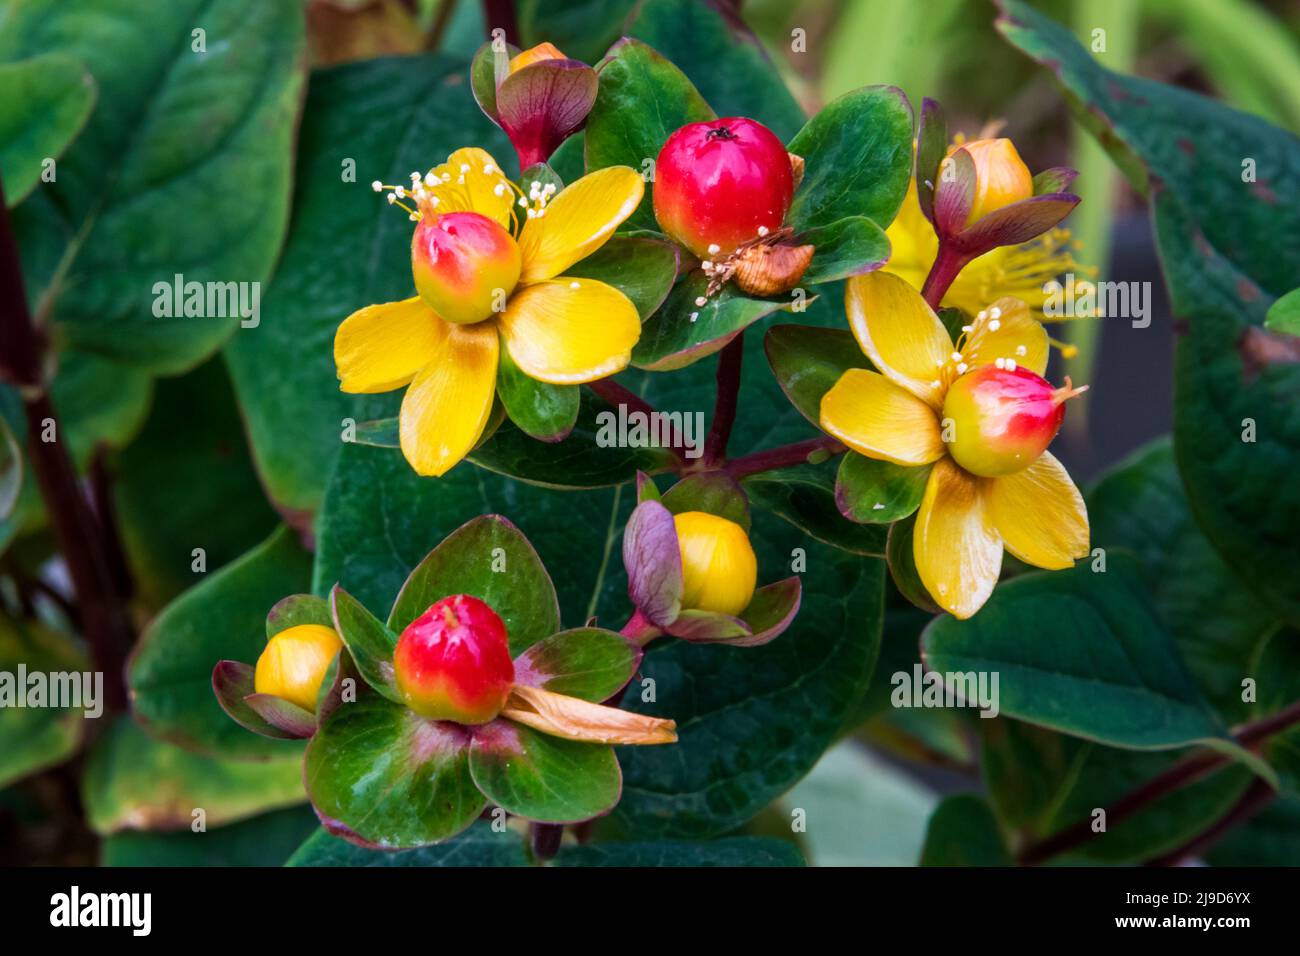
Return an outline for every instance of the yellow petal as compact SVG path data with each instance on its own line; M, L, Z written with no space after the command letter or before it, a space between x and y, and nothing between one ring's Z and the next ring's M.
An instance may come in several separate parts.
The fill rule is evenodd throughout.
M434 168L426 178L424 186L427 196L420 204L422 213L435 215L452 212L477 212L492 219L508 230L512 227L512 206L516 196L500 166L489 153L479 147L467 147L456 150L449 156L447 162Z
M1089 525L1084 501L1064 467L1049 453L1043 453L1033 464L1021 472L992 479L986 490L986 499L992 520L1007 548L1018 558L1032 565L1053 570L1071 567L1075 560L1089 553Z
M442 333L433 357L416 377L405 394L400 411L400 444L406 459L418 474L440 476L464 458L478 441L488 420L494 399L499 347L495 323L488 321L472 325L458 325L439 321Z
M984 503L980 479L967 473L946 457L936 463L929 477L914 529L914 559L921 581L937 603L956 617L964 620L974 614L990 596L999 576L1003 549L1001 539L991 520Z
M520 282L533 282L554 277L602 246L622 222L635 211L645 189L641 176L629 167L615 166L598 170L583 177L556 195L540 216L526 221L518 239L524 260Z
M535 63L551 60L561 60L566 59L565 54L552 44L548 42L543 42L514 56L509 62L509 73L514 73Z
M945 452L935 411L932 407L879 374L865 369L849 369L823 397L821 403L820 422L823 429L862 455L903 465L924 465L939 459Z
M1043 375L1046 369L1049 355L1049 338L1041 323L1034 319L1027 304L1016 298L1004 297L980 310L972 324L972 331L968 333L961 349L963 361L972 367L994 363L998 358L1011 359L1019 366Z
M530 377L551 384L580 384L603 378L627 367L631 350L640 335L640 322L636 309L622 292L597 280L560 278L520 288L511 298L501 318L501 332L513 361Z
M335 335L334 354L341 391L351 393L373 393L390 391L408 383L430 361L441 338L440 328L445 324L418 296L403 301L369 306L355 312L342 322Z
M952 342L942 323L917 291L899 276L885 272L875 272L848 279L846 295L846 310L854 333L862 349L881 373L936 409L941 407L946 379L945 366L951 367Z

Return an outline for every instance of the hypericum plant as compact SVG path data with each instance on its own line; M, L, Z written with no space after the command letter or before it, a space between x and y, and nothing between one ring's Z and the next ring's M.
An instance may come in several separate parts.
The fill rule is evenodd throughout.
M621 778L612 745L670 744L676 740L674 721L624 711L602 704L619 693L635 673L642 654L639 644L614 632L590 626L562 631L554 586L531 545L507 519L493 515L473 519L445 539L410 573L385 621L380 621L337 584L326 600L301 594L281 601L268 618L269 645L262 660L292 658L276 666L298 676L264 685L262 661L251 686L249 666L221 661L212 675L217 696L228 714L249 729L267 736L310 738L303 768L308 794L327 829L361 845L389 849L421 846L450 838L469 826L491 802L511 814L544 824L577 823L606 813L618 800ZM325 657L326 634L347 651ZM291 645L312 648L295 657Z

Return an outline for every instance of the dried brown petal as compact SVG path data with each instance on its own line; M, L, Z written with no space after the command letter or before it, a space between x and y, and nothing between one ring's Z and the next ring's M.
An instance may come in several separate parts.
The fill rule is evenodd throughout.
M776 245L758 244L745 249L736 261L733 278L739 288L752 295L769 296L788 291L796 286L809 265L815 250L813 245Z
M677 742L675 721L651 717L597 704L537 688L516 684L500 715L551 735L576 741L611 744L660 744Z

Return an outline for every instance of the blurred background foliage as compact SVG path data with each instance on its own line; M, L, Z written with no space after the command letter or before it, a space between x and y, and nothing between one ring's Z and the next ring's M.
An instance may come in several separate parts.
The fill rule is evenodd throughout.
M1121 470L1089 493L1097 527L1138 552L1162 533L1181 536L1179 579L1219 581L1223 569L1189 518L1167 445L1158 442L1132 459L1125 457L1171 430L1173 328L1145 207L1095 141L1075 123L1045 71L1007 44L993 27L994 9L982 0L721 0L713 6L758 40L794 97L810 114L841 92L881 82L942 102L952 129L972 133L1000 119L1032 169L1071 164L1085 201L1067 223L1080 243L1078 257L1108 279L1152 281L1157 301L1149 334L1117 337L1102 323L1070 323L1063 333L1079 350L1062 371L1095 385L1082 408L1072 409L1060 454L1083 483L1123 461ZM929 617L890 596L875 681L841 738L807 777L749 824L744 832L797 841L809 862L827 865L902 865L942 861L939 835L949 825L970 832L993 826L988 805L968 792L988 791L1001 819L1032 824L1072 818L1168 765L1168 755L1138 755L1087 744L1007 720L981 721L967 711L891 709L883 676L917 661L916 635ZM140 630L193 580L173 556L203 540L210 571L227 565L265 539L280 518L304 528L303 516L276 512L259 485L227 362L217 355L185 374L153 381L83 355L66 361L54 386L76 458L104 513L115 515L135 582L130 598ZM250 791L248 764L201 756L149 737L126 718L107 731L90 759L76 751L81 730L61 717L32 731L39 746L70 761L25 778L26 754L0 759L0 863L279 864L316 828L311 812L295 803L297 766L292 759L258 766L254 817L237 809L209 823L227 838L217 842L188 833L183 809ZM1092 51L1104 66L1203 93L1290 130L1300 129L1300 4L1271 0L1041 0L1034 3L1089 44L1104 30L1104 48ZM375 57L441 51L468 59L485 37L484 5L474 0L306 0L307 46L312 67L323 68ZM48 582L52 545L33 482L27 481L12 516L0 522L0 598L25 616L65 620L60 581ZM516 0L521 46L549 40L574 58L596 63L636 13L637 0ZM1215 847L1208 859L1225 863L1293 863L1300 859L1300 804L1289 795ZM1145 828L1168 846L1237 798L1250 779L1236 768L1148 811ZM1124 482L1169 489L1158 528L1137 529L1106 502L1125 498ZM0 664L46 646L44 634L0 619ZM1138 860L1153 846L1133 837L1142 821L1098 848L1090 860ZM1226 620L1253 641L1272 619L1241 593ZM1191 630L1207 613L1175 588L1155 601ZM1043 768L1041 778L1005 783L1007 761ZM13 392L0 389L0 410L24 438ZM89 817L94 832L59 825L68 817ZM801 813L817 824L791 832ZM1207 641L1206 673L1212 673L1214 646ZM132 773L109 773L115 759ZM164 824L180 832L146 832Z

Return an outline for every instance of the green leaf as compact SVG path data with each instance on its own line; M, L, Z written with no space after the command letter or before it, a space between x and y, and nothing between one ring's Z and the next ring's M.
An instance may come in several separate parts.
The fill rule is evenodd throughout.
M1290 479L1300 446L1300 406L1293 400L1300 383L1300 365L1276 354L1262 326L1271 300L1293 289L1300 266L1300 251L1291 240L1300 229L1300 141L1292 134L1204 97L1147 80L1117 75L1102 68L1068 31L1022 2L1008 1L998 27L1009 40L1039 62L1050 66L1083 124L1094 131L1138 189L1152 196L1156 236L1175 315L1186 322L1186 333L1178 338L1175 366L1175 447L1192 511L1208 538L1243 582L1292 623L1300 621L1300 579L1289 571L1300 561L1300 541L1289 531L1300 524L1300 493ZM1242 144L1249 143L1255 177L1244 175ZM1254 424L1255 441L1243 441L1247 418Z
M376 179L389 183L405 182L411 170L428 170L461 145L480 145L504 162L512 151L503 134L481 113L464 81L466 63L451 57L421 56L371 60L317 72L312 78L299 138L293 223L275 277L262 302L266 319L256 329L241 329L228 346L226 356L245 417L258 469L271 499L282 508L313 512L320 506L347 419L360 422L396 414L401 392L377 396L346 395L339 391L332 346L335 330L350 313L373 303L403 300L414 294L410 262L411 223L375 195L369 184ZM356 181L345 181L340 174L343 158L356 160Z
M359 673L369 686L386 698L398 704L405 703L395 681L393 657L399 637L338 585L330 591L330 602L333 610L334 626L345 645Z
M313 624L331 628L335 626L329 600L308 594L293 594L285 597L275 604L267 614L265 631L268 639L290 628L306 624Z
M930 467L909 467L874 459L849 451L842 460L836 477L835 500L839 511L852 521L874 524L887 524L912 515L919 508L930 472Z
M83 471L98 447L119 448L131 442L145 423L149 412L152 389L148 375L124 363L69 349L62 354L51 391L64 433L74 464Z
M641 658L640 650L620 634L594 627L562 631L536 643L515 660L515 679L517 683L598 703L602 702L621 690L633 676Z
M127 829L188 829L194 821L194 810L203 809L207 826L213 827L231 823L259 813L300 803L304 797L298 749L288 749L288 755L257 763L209 758L152 738L129 717L122 717L97 741L89 759L81 788L89 826L101 836ZM236 727L247 738L262 739Z
M982 797L975 794L960 794L946 797L935 810L930 819L920 861L921 866L974 866L979 867L1008 866L1013 863L1003 842L997 823L989 806Z
M816 284L844 279L880 268L890 257L890 245L883 229L872 221L860 216L853 216L811 228L797 236L795 241L814 245L816 250L808 268L801 278L801 284Z
M935 615L941 611L921 580L915 564L914 543L915 513L892 524L889 528L886 546L886 557L892 580L896 588L904 598L917 608Z
M734 28L714 7L694 0L646 0L638 5L636 18L626 32L650 45L682 70L719 116L752 116L771 128L782 141L788 141L807 118L785 85L779 72L756 38L743 24Z
M397 597L387 621L390 631L399 633L437 601L452 595L467 594L483 600L499 615L506 626L512 654L518 655L543 638L554 634L560 628L560 613L554 586L535 549L515 525L500 515L486 515L470 520L443 540L411 573Z
M1300 287L1277 298L1269 308L1265 320L1265 327L1271 331L1300 337Z
M643 323L652 316L666 298L676 278L679 265L679 248L671 243L642 236L615 236L593 253L564 271L566 277L595 279L615 287L625 294L636 308Z
M14 222L22 245L67 243L56 268L29 277L28 291L73 346L155 372L174 373L190 367L217 349L241 321L235 309L204 306L205 317L155 315L155 303L170 302L174 275L186 282L260 283L269 278L288 220L293 139L304 85L305 43L302 11L296 4L269 4L248 0L179 0L142 16L132 0L105 0L92 8L49 0L12 5L0 42L0 63L48 51L84 62L98 89L98 103L81 134L58 162L57 180L40 190L45 202L20 206ZM205 33L201 52L192 33L200 24Z
M659 311L643 324L641 337L632 351L632 363L639 368L654 371L669 371L682 368L720 350L741 331L769 314L793 307L794 300L759 299L745 296L730 283L711 296L701 305L697 300L704 298L709 281L702 271L694 270L678 282Z
M1231 831L1205 854L1206 862L1215 867L1246 866L1295 866L1300 859L1300 797L1283 797Z
M1241 683L1260 640L1277 623L1272 613L1239 582L1220 556L1212 548L1191 516L1169 439L1158 439L1136 452L1104 476L1087 495L1093 547L1128 549L1140 559L1148 594L1201 689L1229 723L1246 718L1250 708L1241 701Z
M267 537L278 524L278 518L266 500L253 465L225 367L217 359L180 378L158 381L157 398L141 432L119 457L114 494L121 531L140 597L152 608L159 608L202 578L193 568L200 548L205 569L214 570L234 561ZM101 362L112 367L87 385L87 394L101 395L116 388L112 369L123 370L121 364Z
M714 119L714 113L680 69L649 46L634 39L624 38L614 45L600 67L597 97L585 127L585 164L588 171L622 164L640 172L651 169L669 135L678 128L689 123ZM623 223L622 229L657 229L652 206L652 190L648 187L637 211Z
M963 622L947 616L932 621L921 638L927 668L938 673L998 672L1001 713L1084 738L1135 749L1159 749L1225 740L1226 730L1191 679L1170 636L1148 605L1134 567L1112 555L1106 573L1094 573L1086 563L1066 571L1029 574L1004 583L975 617Z
M422 867L505 867L530 865L523 842L518 833L507 830L499 832L488 822L480 822L472 825L462 833L439 844L416 849L397 851L378 851L365 848L333 835L323 828L318 829L295 851L285 865L293 867L366 867L389 868Z
M553 444L535 441L509 423L503 424L492 437L468 456L470 462L486 470L544 487L568 489L583 489L605 487L629 481L638 471L656 473L667 469L673 461L672 452L662 447L632 447L618 440L617 430L618 414L608 403L585 390L580 396L577 422L565 441ZM460 466L462 470L473 471L466 466Z
M394 849L420 846L452 837L471 825L486 804L469 773L469 732L458 724L429 720L377 694L362 692L356 701L339 706L323 723L307 747L303 775L312 804L323 817L338 822L372 845Z
M70 639L35 621L20 620L6 615L0 617L0 681L7 686L0 698L9 697L0 708L0 788L46 767L57 765L72 755L81 743L86 713L95 714L87 693L97 693L78 676L89 671L89 663ZM29 682L36 673L46 675L47 687L57 674L78 674L77 686L82 693L81 708L52 707L53 699L48 696L42 706L25 706L36 702L28 698L29 687L19 682L19 666L25 667ZM101 695L95 703L102 712L104 702Z
M111 867L222 867L281 866L310 834L319 829L319 820L308 807L296 807L265 814L237 823L200 832L187 829L173 833L121 832L105 838L101 846L101 865Z
M132 656L127 673L135 716L157 736L210 754L237 759L291 758L302 751L300 745L258 737L237 724L220 708L212 688L212 670L219 660L255 663L267 643L266 615L284 596L306 590L310 580L310 559L293 532L282 527L246 555L210 574L166 607L145 632Z
M82 129L92 110L95 98L95 83L81 62L58 53L0 65L0 168L5 171L5 196L8 207L16 206L41 180L46 162L60 157Z
M773 513L822 542L852 553L880 557L884 555L887 531L884 527L861 526L846 520L836 505L833 474L834 464L829 462L820 465L808 465L762 472L745 478L742 484L755 506Z
M832 101L811 119L787 146L790 152L805 158L805 173L786 220L798 229L827 225L846 217L865 217L884 227L893 221L906 193L913 166L913 113L906 97L897 87L871 86L852 91Z
M775 378L791 403L809 421L819 428L821 399L849 368L873 368L848 330L781 324L770 327L764 336L764 348Z
M751 837L730 837L708 841L691 841L669 840L641 843L608 842L563 847L552 862L553 866L576 867L798 867L806 865L795 844L780 839Z
M523 725L500 719L475 730L469 760L474 782L488 799L515 815L542 822L559 823L578 822L604 814L618 802L621 785L619 765L612 747L552 737Z
M579 410L580 387L575 385L555 385L538 381L523 373L514 362L507 349L501 348L497 376L497 394L511 421L525 434L531 438L547 442L560 442L569 435L575 425Z

